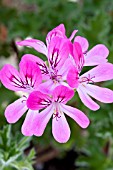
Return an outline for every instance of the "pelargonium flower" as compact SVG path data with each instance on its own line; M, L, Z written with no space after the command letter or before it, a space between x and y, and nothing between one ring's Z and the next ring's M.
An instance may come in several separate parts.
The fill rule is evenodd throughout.
M26 60L24 61L30 60L36 63L39 67L41 71L42 74L42 78L44 82L40 86L40 90L47 93L51 93L53 89L57 86L61 84L66 85L66 83L64 82L66 79L68 71L69 70L72 63L70 58L68 58L69 54L69 44L70 42L66 40L59 37L53 37L49 45L47 58L48 62L48 64L39 58L33 55L29 54L24 55L23 59L21 60Z
M89 120L85 114L81 111L77 109L70 106L67 106L66 104L74 95L74 91L65 86L61 85L59 86L58 86L54 89L52 95L52 99L49 95L41 93L40 91L36 91L31 93L28 98L27 103L28 108L32 109L33 110L39 110L45 108L45 109L38 114L37 115L35 118L34 125L34 135L39 136L41 136L43 133L45 129L47 124L51 117L53 117L52 120L52 133L54 137L58 142L63 143L67 142L69 140L70 134L70 129L66 119L64 113L76 121L78 125L82 127L82 128L86 128L89 124Z
M5 111L5 116L7 120L9 123L13 123L17 122L24 113L28 110L25 120L22 126L22 132L23 134L32 135L32 129L34 128L33 123L34 118L35 120L35 111L29 110L26 104L27 96L28 98L29 94L35 90L38 90L38 87L41 82L42 82L42 78L40 70L36 63L35 63L31 61L24 61L22 60L19 65L20 69L19 73L12 65L7 64L3 67L0 73L1 82L2 82L5 87L11 90L16 91L21 91L26 93L26 95L25 95L8 106L7 107Z
M99 109L99 105L92 100L91 97L92 97L104 103L112 103L113 101L113 91L109 89L96 86L97 85L93 85L94 83L99 82L105 81L113 79L113 73L112 75L113 69L113 64L107 63L102 63L94 68L90 70L82 75L80 75L81 72L84 65L84 60L85 62L84 56L82 52L81 47L78 43L74 43L73 46L71 53L71 54L73 57L73 66L69 71L67 75L67 81L71 88L76 88L78 93L81 100L86 106L92 110L96 110Z

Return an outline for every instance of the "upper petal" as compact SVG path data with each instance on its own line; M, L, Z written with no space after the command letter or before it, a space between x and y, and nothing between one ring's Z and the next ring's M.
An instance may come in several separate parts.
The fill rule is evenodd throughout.
M51 104L51 98L49 97L50 96L39 91L35 91L31 93L28 98L27 103L28 108L32 110L39 110L48 106Z
M99 44L97 45L91 49L87 54L86 52L85 59L85 64L83 65L87 66L91 66L98 65L104 63L108 62L107 61L107 59L106 59L109 54L109 51L106 46L102 44Z
M82 49L82 52L87 52L89 45L88 40L85 38L81 36L76 36L74 40L74 42L78 42L80 45Z
M76 121L80 127L85 128L87 128L90 122L87 116L81 111L77 109L70 106L69 106L62 104L61 103L61 108L64 113L65 113L70 117Z
M88 107L89 109L94 110L94 111L99 109L100 107L97 103L93 101L89 95L87 94L85 90L82 86L83 85L79 86L79 88L77 90L78 93L80 98L84 105Z
M4 66L1 70L1 76L0 74L1 80L1 81L5 87L11 90L15 91L19 91L23 90L22 85L23 82L19 73L14 67L8 64L4 65Z
M39 136L41 136L43 133L47 125L47 124L49 121L54 111L53 112L53 108L54 110L53 105L48 106L45 110L44 110L38 114L37 115L35 119L34 126L35 127L34 131L34 135Z
M54 118L52 120L52 133L56 141L58 141L60 143L65 143L69 140L70 136L70 129L66 119L63 113L62 113L60 118L58 120Z
M79 77L77 69L73 66L73 68L72 66L67 75L67 81L70 87L75 88L77 88L79 84L79 80L78 82L79 78Z
M62 102L65 103L71 99L74 95L74 90L71 89L65 86L61 85L57 86L53 91L53 97L54 101Z
M68 57L69 53L69 46L70 42L69 40L58 37L53 37L51 41L48 48L48 59L50 66L52 69L56 69L57 67L57 70L63 65L65 61Z
M83 67L84 63L84 57L81 46L80 45L78 42L74 42L74 44L70 44L69 48L70 46L70 53L74 60L75 65L79 73Z
M13 104L8 105L5 111L5 116L7 120L9 123L13 123L17 122L20 118L27 110L26 102L23 100L25 100L24 96L23 98L21 98L12 103Z
M31 54L26 54L22 57L21 62L24 63L25 63L29 61L35 62L38 67L39 67L42 74L42 79L45 80L48 78L48 74L49 74L48 68L46 64L43 60L36 56Z
M39 85L42 81L42 77L41 72L37 64L34 62L27 60L21 60L20 65L19 63L20 70L20 74L25 86L26 86L26 90L30 91L35 90L37 89Z
M32 47L37 51L40 53L41 53L47 56L47 48L45 44L41 41L36 39L25 39L25 40L18 42L15 43L18 45L23 46L27 46Z
M46 40L47 45L49 45L49 44L53 37L57 36L58 37L66 38L65 33L65 29L64 24L61 24L59 25L55 28L50 31L47 35Z

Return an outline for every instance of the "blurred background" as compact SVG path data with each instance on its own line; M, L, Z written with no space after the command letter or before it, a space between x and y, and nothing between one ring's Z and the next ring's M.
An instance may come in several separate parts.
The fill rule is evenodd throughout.
M71 139L65 144L59 144L54 139L51 132L51 120L49 123L42 137L24 137L21 133L21 126L24 119L25 115L15 124L10 126L6 121L4 115L4 111L7 105L18 99L20 94L15 93L6 89L0 84L0 158L0 170L77 170L113 170L113 104L103 104L98 102L101 107L97 112L91 111L84 106L76 93L74 99L69 104L80 109L86 113L90 119L91 123L87 129L83 130L72 120L67 117L71 130ZM45 42L46 34L55 27L63 22L66 28L66 33L68 37L75 28L79 30L77 34L86 37L89 41L90 46L89 49L100 43L104 44L109 48L110 53L108 58L109 62L113 63L113 0L31 0L0 0L0 69L6 63L11 64L17 68L23 54L29 53L34 54L44 59L44 57L31 48L24 47L20 48L15 45L15 42L30 37L41 40ZM113 80L99 84L113 90Z

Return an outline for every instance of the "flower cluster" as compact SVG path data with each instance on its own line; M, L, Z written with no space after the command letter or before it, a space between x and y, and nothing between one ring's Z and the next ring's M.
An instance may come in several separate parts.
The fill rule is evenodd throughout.
M100 87L94 84L97 82L101 82L113 79L113 64L108 63L107 59L109 52L105 45L99 44L94 47L88 51L88 42L86 38L79 36L75 36L78 30L74 30L70 38L66 37L64 24L61 24L55 28L48 33L46 39L46 46L42 41L34 39L27 39L17 43L17 45L24 46L28 46L33 48L40 53L44 54L48 61L44 61L38 57L31 54L25 54L22 58L19 64L19 72L11 65L7 64L1 69L0 74L0 78L3 85L10 90L17 91L22 91L25 95L8 106L5 111L5 117L9 123L14 123L18 121L23 114L27 111L26 117L22 126L22 133L26 136L33 136L31 135L41 136L45 130L46 126L52 116L52 133L56 141L63 143L68 142L70 135L70 129L65 116L64 113L76 121L76 122L80 127L84 128L88 127L90 122L87 116L81 111L73 107L66 105L66 104L77 92L81 100L85 106L92 110L98 110L99 106L92 98L104 103L113 103L113 91L109 89ZM93 66L93 68L86 73L82 74L83 66Z

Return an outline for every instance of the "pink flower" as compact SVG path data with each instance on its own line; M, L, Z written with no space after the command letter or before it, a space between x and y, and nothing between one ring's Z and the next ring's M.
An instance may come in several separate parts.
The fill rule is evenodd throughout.
M72 88L76 88L77 91L81 100L84 104L85 105L92 110L97 110L99 109L99 105L95 102L93 101L91 97L96 98L94 99L101 101L99 102L108 103L112 103L113 101L113 91L107 88L104 88L94 85L94 83L99 82L105 81L113 79L113 64L107 63L99 65L80 76L76 68L76 67L73 66L69 72L67 76L67 80L69 84Z
M54 137L58 142L63 143L67 142L69 140L70 134L70 129L66 119L64 113L66 114L77 122L80 127L85 128L89 125L89 120L85 114L79 110L69 106L64 105L73 97L74 93L74 91L65 86L61 85L59 86L58 86L53 90L52 99L49 95L41 93L40 91L32 92L29 97L27 101L27 107L33 110L39 110L43 108L45 108L46 109L42 111L36 116L34 124L34 135L39 136L41 136L43 133L45 129L47 124L51 117L53 117L52 122L52 133Z
M38 90L38 87L42 80L42 78L40 70L36 63L35 63L31 61L23 61L23 59L20 63L19 68L20 66L20 70L19 72L12 66L8 64L5 65L2 69L0 74L1 80L1 81L5 87L11 90L16 91L21 91L26 92L26 95L23 95L23 97L17 100L8 106L7 107L5 111L5 116L7 120L9 123L13 123L17 122L24 113L28 110L28 112L26 116L25 120L22 126L22 133L26 135L31 136L32 134L32 129L34 128L33 123L34 118L35 120L35 113L36 111L29 110L26 104L27 98L31 92L35 91L33 90Z
M36 63L39 67L41 71L42 75L42 78L44 82L40 86L40 90L46 93L51 93L53 89L57 86L61 84L66 85L66 83L64 82L66 79L68 71L69 70L72 63L70 58L68 58L69 54L69 43L70 43L67 39L63 39L59 37L53 37L51 41L48 48L48 55L47 55L48 64L46 64L47 62L45 62L39 58L33 55L28 54L24 56L22 60L25 61L32 61Z

